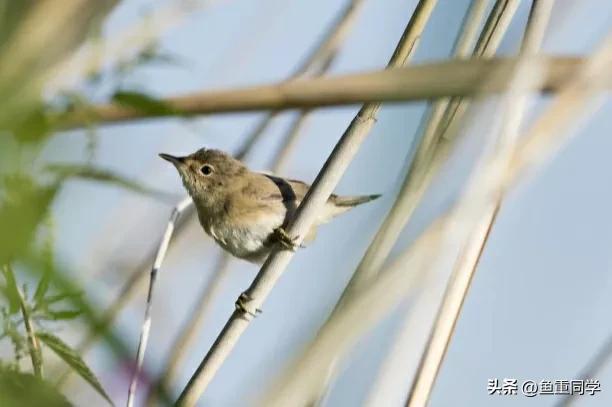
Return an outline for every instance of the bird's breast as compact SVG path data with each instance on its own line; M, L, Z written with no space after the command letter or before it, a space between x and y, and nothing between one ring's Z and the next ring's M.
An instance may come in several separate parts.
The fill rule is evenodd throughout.
M271 233L278 227L282 225L285 216L277 216L273 213L267 213L263 212L258 216L251 216L247 218L233 218L226 216L205 219L201 219L202 225L206 233L210 235L215 241L227 251L237 257L244 258L249 258L254 254L262 251Z

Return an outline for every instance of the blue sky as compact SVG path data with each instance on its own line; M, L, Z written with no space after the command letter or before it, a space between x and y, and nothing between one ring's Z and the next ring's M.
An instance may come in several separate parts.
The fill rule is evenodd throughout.
M611 253L612 223L611 163L609 159L612 104L609 100L595 117L579 130L579 136L539 172L513 190L502 209L469 294L431 400L431 406L465 405L486 406L552 405L555 398L487 396L487 378L572 379L612 331L608 318L612 300ZM202 399L208 407L252 404L268 382L313 335L329 313L394 197L425 103L384 105L379 120L338 187L340 194L383 193L383 198L346 215L321 230L315 244L299 252L267 302L264 314L253 323ZM128 85L162 96L207 89L265 83L284 79L296 66L345 4L343 0L284 1L280 0L232 1L201 10L161 38L161 48L179 56L182 65L148 67L136 70L128 79ZM82 182L71 182L55 204L60 254L79 271L78 277L102 306L113 299L125 276L125 266L136 261L158 241L172 206L108 187ZM166 120L101 127L95 163L178 195L183 191L174 169L156 156L158 152L187 153L205 145L232 151L260 115L251 113L207 117L192 121ZM173 337L213 266L219 251L196 225L174 242L159 281L147 367L159 369ZM368 0L354 29L331 71L341 73L383 68L414 8L414 0ZM610 28L612 7L607 0L557 0L544 46L546 52L581 55L593 49ZM328 399L329 406L352 406L362 404L407 307L385 320L356 347ZM285 175L311 181L357 110L353 106L317 111L303 134ZM181 373L180 383L186 382L232 310L234 300L256 274L256 266L236 261L201 335ZM417 51L415 62L438 60L446 57L469 1L440 0ZM408 243L453 199L458 179L451 175L439 179L403 235L398 249ZM86 357L120 405L127 391L126 378L120 376L104 349L98 347ZM86 139L81 131L75 131L58 136L47 152L49 157L70 161L84 160ZM249 160L254 169L262 169L294 113L286 113L277 120ZM139 17L153 2L128 0L115 10L103 33L108 37ZM122 314L117 326L135 350L144 301L144 290ZM508 54L516 50L530 2L523 1L499 53ZM606 405L612 402L612 367L599 375L603 390L595 399L582 398L580 405ZM70 390L76 402L103 403L75 381ZM76 343L79 332L68 332Z

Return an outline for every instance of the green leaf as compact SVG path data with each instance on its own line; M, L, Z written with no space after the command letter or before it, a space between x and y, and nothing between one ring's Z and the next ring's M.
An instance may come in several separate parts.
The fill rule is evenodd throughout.
M44 298L44 297L48 290L51 277L52 269L45 268L41 277L38 283L34 296L34 301L37 306L41 304Z
M47 319L56 320L68 320L73 319L81 315L83 313L79 310L60 310L56 311L52 310L47 310L43 313L49 318Z
M33 238L33 234L44 218L57 192L57 186L43 187L37 185L28 177L17 175L0 179L0 191L4 192L0 196L0 226L0 263L6 263L9 259L17 257L25 252Z
M60 393L49 383L38 378L30 374L21 373L3 365L0 360L0 406L7 407L41 406L50 407L67 407L71 406L67 399Z
M128 107L133 108L145 113L153 115L177 115L181 113L171 105L159 99L157 99L145 93L133 91L117 91L112 98L113 102Z
M14 274L11 268L8 264L2 266L3 273L6 283L6 296L9 303L9 314L12 315L17 313L20 309L20 296Z
M171 194L150 188L136 181L127 178L114 172L89 166L66 164L53 164L45 167L50 171L56 174L60 179L77 178L106 183L127 189L134 192L150 196L167 201L176 201L176 197Z
M35 335L65 362L71 367L86 381L102 396L113 406L113 403L94 374L85 363L77 352L71 348L57 336L47 332L39 332Z
M58 294L52 295L47 296L44 300L44 304L48 305L68 299L82 296L83 292L81 291L77 291L73 292L66 292Z

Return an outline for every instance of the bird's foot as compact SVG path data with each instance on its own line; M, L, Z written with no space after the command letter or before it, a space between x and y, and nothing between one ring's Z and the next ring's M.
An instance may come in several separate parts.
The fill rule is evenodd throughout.
M253 309L249 304L252 299L246 292L243 292L236 301L235 304L236 309L242 312L243 314L248 315L253 318L262 313L262 311L257 308Z
M273 235L273 239L276 243L280 245L281 249L288 250L295 252L297 248L304 247L297 243L298 237L292 237L281 227L277 227L279 228L274 229Z

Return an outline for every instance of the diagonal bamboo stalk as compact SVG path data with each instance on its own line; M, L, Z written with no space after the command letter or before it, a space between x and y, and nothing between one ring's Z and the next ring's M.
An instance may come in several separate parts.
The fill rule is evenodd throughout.
M229 271L229 265L231 257L227 254L223 253L210 279L198 297L199 299L192 312L190 313L191 317L180 331L180 335L172 345L167 364L160 375L161 379L154 385L149 395L147 404L149 405L153 402L152 398L157 391L156 388L167 389L176 377L180 365L184 359L204 323L213 300L217 297L223 281ZM291 125L283 138L282 144L271 160L272 173L278 173L288 160L292 147L297 140L303 125L310 115L310 110L300 112ZM321 69L327 70L337 55L337 48ZM254 144L251 144L248 149L244 149L245 154L249 152ZM268 116L272 117L273 113Z
M494 201L481 215L476 227L466 241L463 250L456 263L440 308L407 403L408 406L419 406L427 402L445 354L453 334L456 323L486 241L504 196L505 189L500 189ZM594 73L609 71L612 41L578 73L576 78L560 92L557 98L546 114L539 119L532 131L539 135L539 140L552 139L564 131L594 92L593 88L586 85ZM534 1L530 17L522 52L526 55L535 52L538 48L552 8L552 1L541 0ZM516 137L524 110L525 97L523 93L514 95L509 99L501 132L508 137ZM517 67L517 80L528 80L526 76L531 75L529 62L525 62Z
M324 35L319 43L304 60L304 62L288 77L287 82L297 79L311 76L318 77L327 71L340 47L344 42L350 33L364 4L363 0L351 0L342 11ZM256 142L273 121L282 112L277 110L269 113L255 126L253 131L246 138L244 143L237 151L237 157L244 158L253 147Z
M443 99L435 102L431 109L422 119L422 135L417 135L418 145L397 198L371 243L337 303L332 314L338 311L349 296L355 294L379 272L394 246L397 239L412 215L436 171L436 167L445 161L440 152L449 150L441 148L440 141L448 128L441 129L443 120L451 109L455 109L462 102L458 99ZM472 54L475 58L494 54L516 8L516 4L506 7L508 3L504 0L497 1L490 14L477 41L478 31L485 13L487 4L487 0L478 0L471 5L466 15L463 27L454 46L453 54L456 59L463 59ZM330 365L330 371L336 370L337 360ZM330 372L329 377L333 378L334 374ZM410 154L406 160L411 159Z
M434 153L439 140L434 138L437 129L449 104L449 99L443 99L435 102L423 117L421 125L422 133L414 157L406 157L412 160L398 196L371 244L368 248L346 290L358 288L360 283L376 276L394 246L399 235L410 219L416 207L443 157ZM393 347L389 352L374 383L369 391L367 405L373 406L385 403L391 392L397 393L399 389L393 388L393 382L403 381L397 370L405 371L405 359L396 357L400 350ZM460 32L453 48L453 57L461 59L468 58L474 52L479 34L479 29L485 16L489 0L477 0L472 2L467 12ZM506 27L495 24L496 30L505 31ZM492 24L493 20L489 18L483 32ZM406 324L407 328L412 334L412 326ZM480 35L481 41L487 37ZM397 394L396 398L405 396ZM398 348L403 344L397 343ZM342 297L346 297L346 291Z
M293 252L276 250L271 253L249 288L245 292L245 296L248 300L244 305L247 311L236 309L217 339L188 383L177 401L178 405L191 406L195 404L235 345L248 326L252 317L261 306L293 256ZM380 103L364 105L349 126L336 146L299 207L296 215L287 228L288 235L296 237L296 244L300 244L306 231L310 228L317 213L327 200L374 123L376 114L380 108ZM420 35L435 3L431 0L421 0L417 6L407 26L389 63L389 67L401 65L405 63Z
M187 197L177 204L173 210L162 238L157 251L150 274L150 279L144 315L144 321L142 325L136 357L136 366L134 370L128 391L127 403L127 407L132 407L134 404L138 382L142 367L150 333L152 301L156 278L166 254L174 231L176 222L186 208L192 205L191 197Z
M172 110L188 115L262 110L299 109L329 106L369 103L411 101L449 97L472 97L483 92L500 92L506 89L516 61L510 58L484 60L439 62L365 73L295 81L230 90L211 91L165 99L160 101L172 108L162 112L145 111L113 104L94 107L88 110L87 115L79 112L55 119L66 128L82 126L86 119L91 121L92 117L104 124L156 117L177 116ZM580 58L549 57L546 77L541 89L545 91L555 91L574 73L580 63ZM501 71L498 81L482 89L482 78L492 71Z
M352 296L307 348L297 362L281 375L279 381L263 404L269 407L291 405L295 404L295 394L324 371L330 360L356 342L357 338L390 312L410 294L418 289L431 264L437 261L442 243L464 236L481 217L481 210L495 201L499 191L505 191L527 174L556 153L561 145L568 141L570 135L564 134L565 127L586 107L591 98L603 94L605 87L601 87L601 79L607 76L612 64L610 60L611 42L605 51L595 56L587 68L588 74L576 79L563 90L564 96L556 101L536 122L523 137L516 137L516 148L501 148L491 155L482 170L474 171L468 192L456 206L433 223L390 268L376 278L356 296ZM574 115L565 114L571 111Z
M204 287L198 297L197 303L193 307L192 311L189 313L190 317L184 324L179 331L179 335L173 342L166 364L161 373L148 394L146 405L155 405L154 398L158 397L160 391L167 392L171 384L175 381L179 371L179 367L189 353L190 349L201 330L206 319L209 315L212 304L217 297L230 269L231 257L224 253L221 253L217 263L208 283Z
M323 35L322 39L304 61L289 78L294 79L307 76L311 74L315 76L323 74L329 67L342 43L346 40L352 27L355 23L359 12L364 4L363 0L351 0L343 10L328 31ZM146 271L156 255L156 247L145 255L143 261L135 267L117 297L103 315L102 320L105 327L111 324L118 314L133 297L136 291L146 276ZM246 142L240 147L235 155L240 160L244 159L271 123L275 116L275 111L265 117L246 138ZM195 211L192 205L184 209L183 215L175 222L174 237L181 235L191 220L195 219ZM81 341L77 348L80 353L85 352L94 342L97 337L96 332L92 332ZM64 384L71 370L67 369L60 377L58 384ZM219 269L214 274L219 276Z
M192 206L191 199L187 197L177 205L171 217L167 227L167 232L159 248L155 260L149 284L149 294L147 298L144 323L142 325L136 360L136 367L128 393L128 407L134 403L139 374L144 360L151 324L152 295L157 273L162 264L175 224L182 211ZM298 75L309 70L327 69L335 57L340 41L349 31L350 26L345 21L351 22L355 20L355 12L359 3L351 2L347 8L335 28L330 31L330 35L313 54L311 59L297 71ZM171 358L171 370L175 371L180 358L184 353L186 346L177 349L179 358ZM178 340L191 341L197 331L187 330L188 335ZM194 323L198 323L197 319L203 317L203 315L194 314L196 319ZM242 151L246 154L254 144L250 144L248 149ZM258 126L258 130L262 132L266 126ZM209 304L205 300L202 305ZM317 67L320 62L322 67ZM217 285L213 280L213 286ZM325 52L330 52L329 56Z
M384 221L345 290L337 307L340 306L343 298L358 289L360 285L376 274L390 253L395 242L409 220L425 190L428 185L428 174L435 172L428 169L433 159L439 141L444 132L438 131L442 118L449 109L449 100L442 100L435 103L425 125L417 150L406 175L396 201ZM466 23L466 29L462 33L456 44L454 54L456 58L466 58L474 45L476 32L473 27L479 27L487 3L482 1L474 4ZM499 37L499 32L506 32L507 24L497 24L498 18L489 18L482 32L490 35L481 34L474 52L474 57L480 57L485 52L491 53L491 49L481 45L486 42L492 47L497 47L499 43L489 41L490 36L494 34Z

